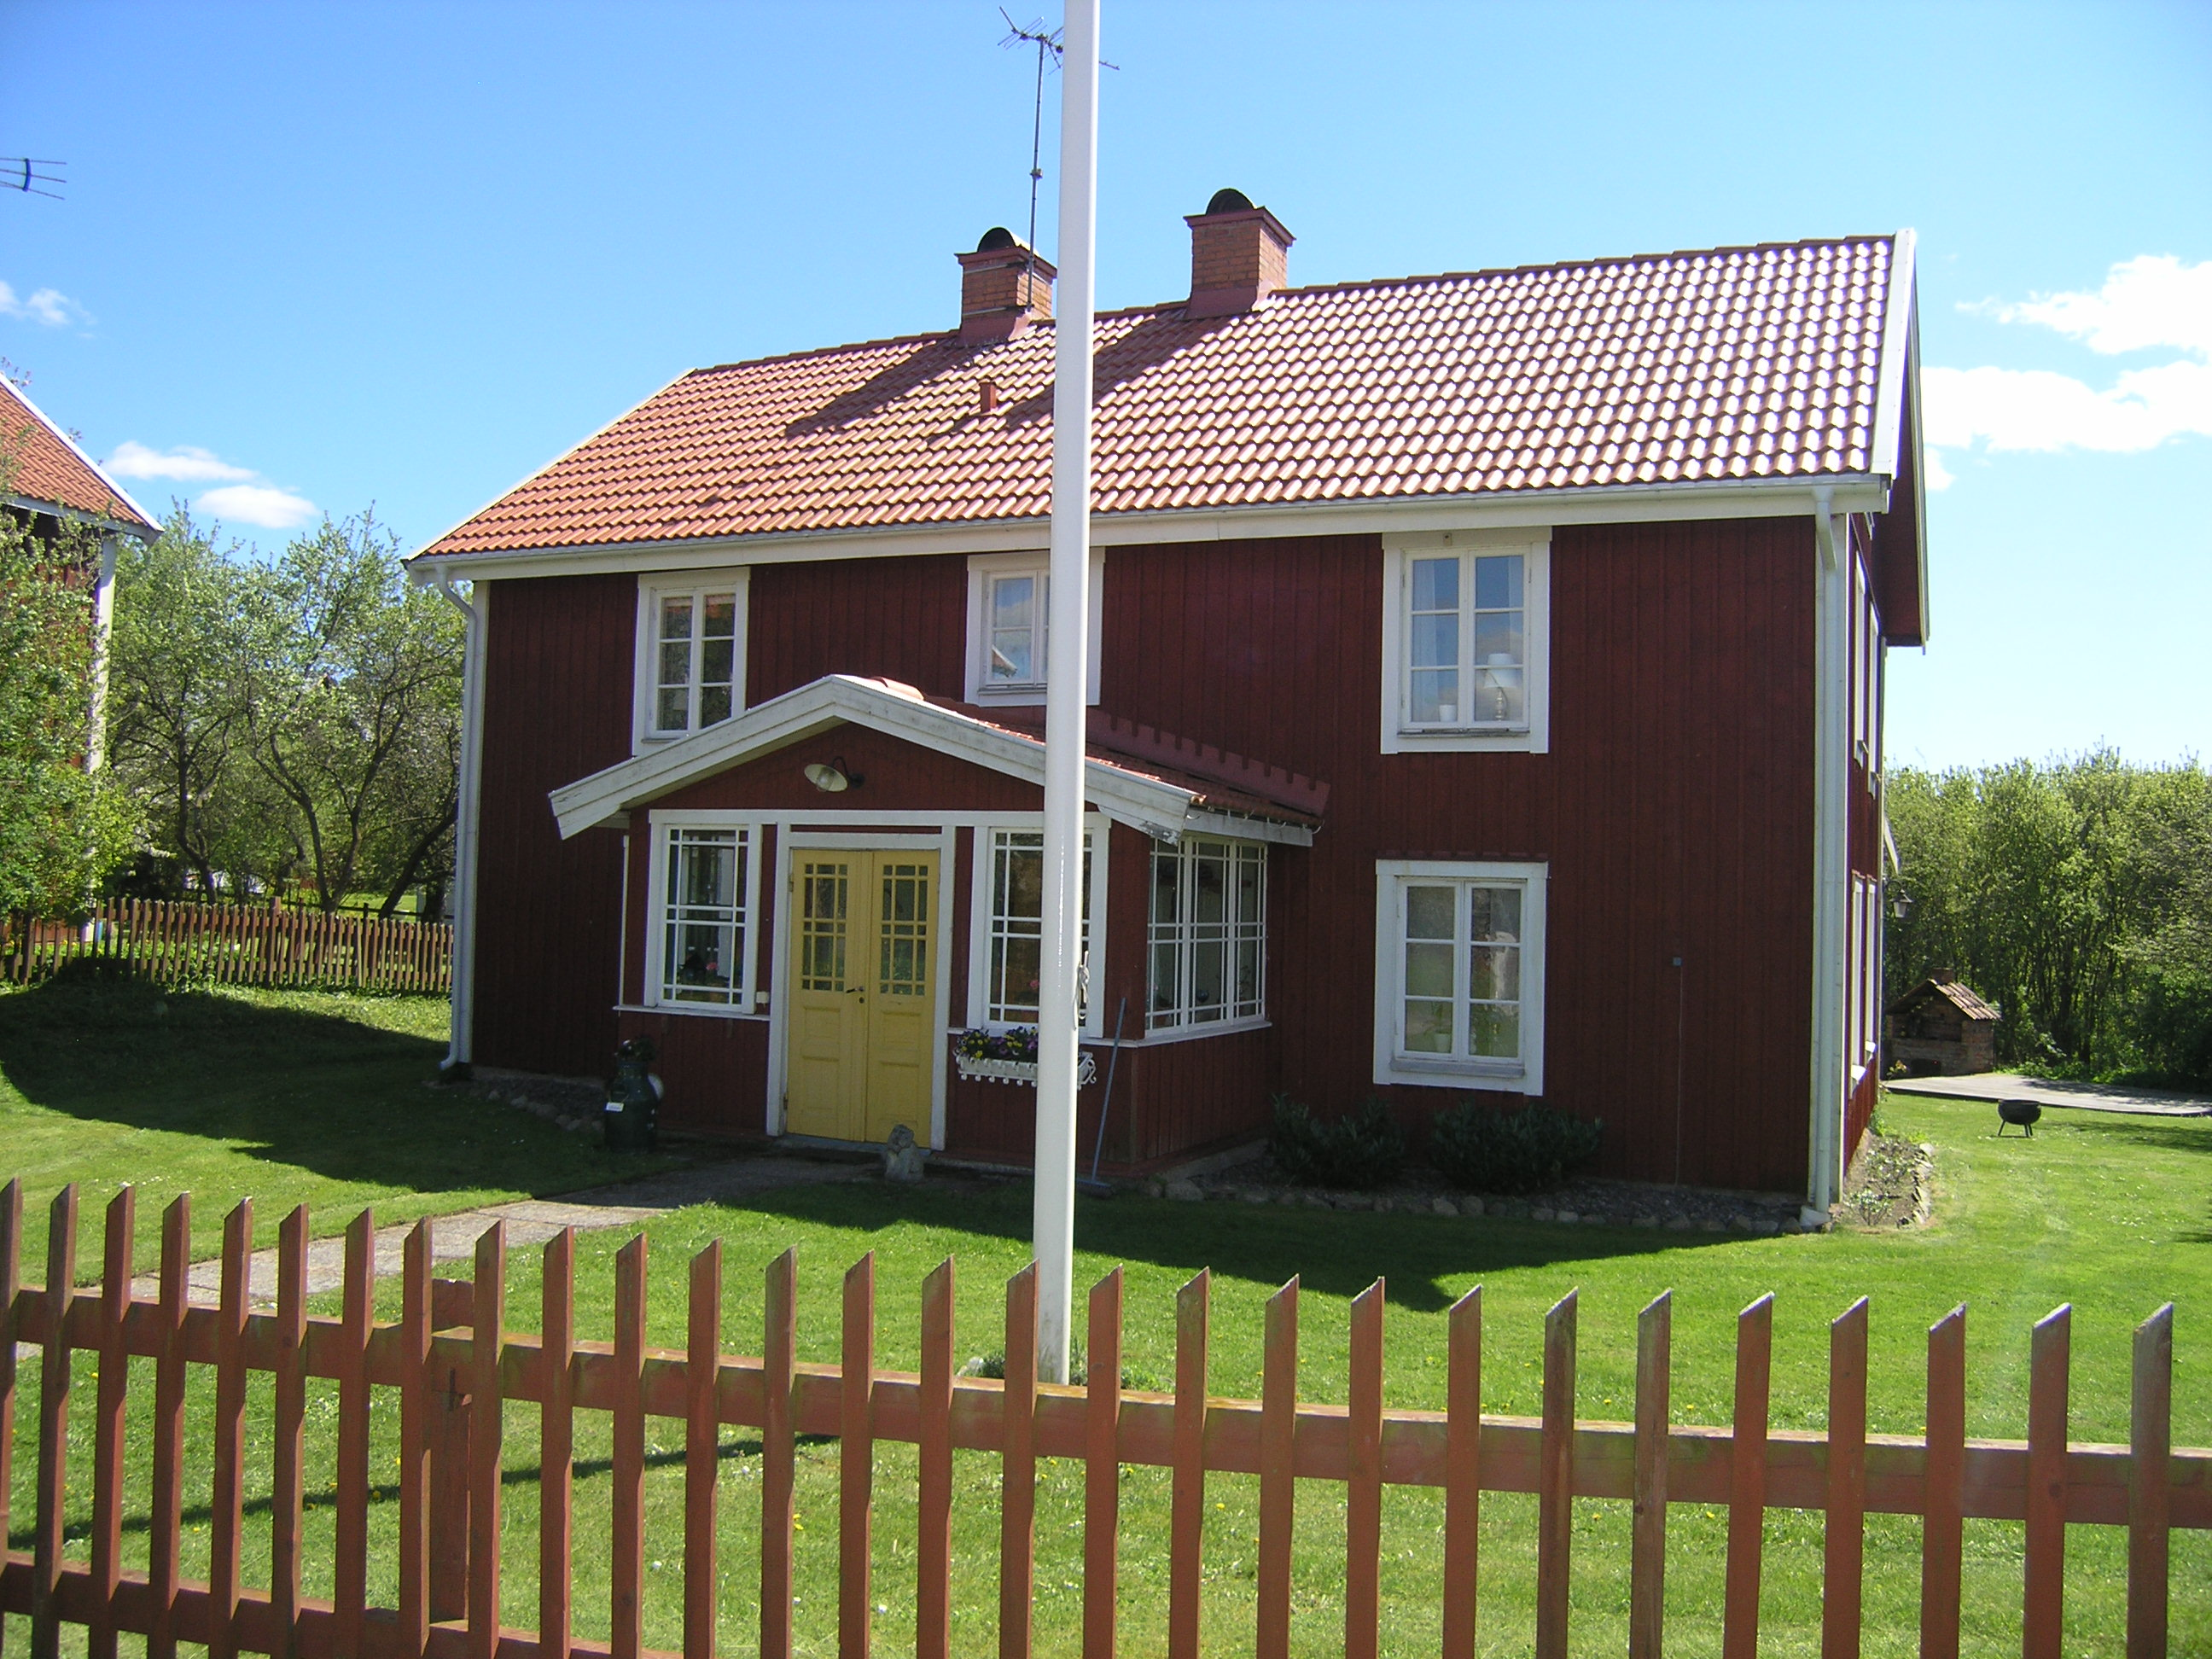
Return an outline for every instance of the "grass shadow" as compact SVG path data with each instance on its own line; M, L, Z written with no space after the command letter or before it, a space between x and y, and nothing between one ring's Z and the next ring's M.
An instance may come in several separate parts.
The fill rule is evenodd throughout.
M1298 1274L1305 1288L1347 1298L1386 1276L1389 1302L1413 1312L1436 1312L1448 1307L1468 1275L1595 1261L1671 1255L1731 1242L1727 1237L1607 1227L1255 1206L1227 1201L1192 1204L1125 1195L1109 1200L1078 1200L1077 1249L1118 1261L1213 1273L1270 1289ZM1024 1243L1032 1236L1030 1189L1024 1182L978 1182L934 1178L919 1188L894 1188L870 1183L781 1188L750 1199L744 1207L812 1224L865 1233L904 1223Z
M124 1136L54 1135L35 1118L16 1118L23 1157L44 1149L56 1170L91 1184L167 1176L179 1186L207 1185L212 1161L241 1159L351 1187L431 1193L488 1187L553 1194L664 1167L674 1159L611 1158L593 1143L507 1105L461 1091L429 1087L444 1053L442 1002L307 994L167 989L141 979L92 975L64 977L0 996L0 1078L24 1102L88 1125L195 1139L199 1149ZM273 1198L289 1183L247 1175L235 1185Z

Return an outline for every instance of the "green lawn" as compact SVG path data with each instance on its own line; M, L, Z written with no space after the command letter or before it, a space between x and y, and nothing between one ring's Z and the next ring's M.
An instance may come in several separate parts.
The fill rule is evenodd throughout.
M25 1281L43 1279L48 1200L70 1180L81 1188L80 1278L98 1274L102 1207L123 1183L137 1186L142 1268L158 1260L159 1212L180 1191L192 1194L196 1255L218 1249L223 1214L243 1195L255 1199L257 1242L272 1244L282 1217L300 1202L314 1206L317 1232L337 1231L362 1206L374 1204L380 1221L402 1221L483 1203L583 1188L659 1164L610 1158L597 1144L513 1108L455 1091L428 1089L445 1050L447 1010L444 1000L229 988L167 994L140 983L71 979L0 991L0 1181L20 1176L26 1191Z
M1379 1273L1390 1282L1389 1400L1396 1406L1442 1404L1444 1308L1470 1284L1486 1287L1486 1408L1536 1412L1542 1311L1570 1287L1582 1290L1580 1411L1589 1419L1629 1415L1636 1311L1662 1288L1674 1289L1677 1419L1726 1423L1735 1314L1760 1291L1777 1292L1774 1422L1817 1429L1824 1419L1826 1322L1861 1293L1872 1297L1871 1428L1918 1431L1926 1326L1960 1300L1970 1305L1970 1431L2016 1438L2024 1431L2028 1324L2063 1300L2075 1304L2072 1425L2075 1439L2125 1440L2130 1330L2162 1299L2179 1304L2175 1440L2212 1445L2212 1396L2199 1311L2212 1304L2212 1122L2050 1114L2034 1140L1995 1139L1990 1108L1895 1097L1883 1106L1883 1127L1936 1146L1937 1223L1925 1232L1754 1239L1127 1199L1080 1206L1081 1283L1119 1262L1128 1269L1127 1364L1139 1380L1171 1376L1173 1292L1200 1265L1216 1270L1214 1390L1256 1394L1263 1299L1293 1272L1304 1274L1302 1390L1310 1399L1342 1400L1346 1300ZM918 1191L862 1185L786 1189L743 1209L685 1210L653 1224L650 1340L681 1347L684 1261L713 1237L726 1250L726 1346L757 1352L763 1267L788 1244L800 1247L800 1358L835 1361L839 1278L861 1250L877 1251L882 1363L915 1365L920 1281L948 1253L958 1261L960 1352L999 1347L1002 1283L1026 1258L1027 1190L936 1178ZM1391 1490L1385 1496L1384 1650L1434 1652L1442 1508L1433 1493ZM995 1643L997 1462L963 1452L956 1462L956 1651L988 1653ZM1218 1476L1209 1491L1208 1652L1251 1650L1256 1483ZM1533 1503L1496 1494L1485 1499L1482 1649L1525 1654L1533 1640ZM1132 1469L1124 1478L1123 1651L1156 1654L1164 1648L1166 1474ZM1577 1505L1574 1575L1576 1651L1618 1652L1625 1644L1628 1519L1624 1504ZM1294 1639L1302 1654L1341 1650L1342 1489L1307 1482L1299 1512ZM1670 1519L1670 1652L1717 1654L1724 1520L1718 1510L1677 1505ZM1818 1649L1820 1518L1778 1511L1769 1518L1764 1653L1812 1655ZM836 1446L801 1450L799 1625L803 1651L835 1650ZM680 1636L681 1424L649 1425L647 1642L672 1648ZM1080 1465L1050 1468L1040 1498L1040 1650L1073 1652L1079 1628ZM757 1437L724 1431L723 1644L749 1652L757 1619ZM881 1651L907 1650L913 1618L912 1449L879 1448L874 1577ZM1966 1652L2018 1651L2021 1528L1969 1522ZM1903 1656L1917 1647L1917 1523L1879 1516L1869 1521L1867 1653ZM2123 1550L2113 1529L2075 1528L2069 1540L2069 1655L2121 1652ZM578 1432L578 1634L606 1633L607 1425L586 1413ZM536 1410L513 1407L508 1415L504 1618L534 1625ZM316 1384L309 1413L309 1590L328 1594L335 1390ZM2212 1536L2182 1534L2173 1546L2174 1653L2212 1654ZM610 1334L615 1233L580 1240L580 1323L587 1337ZM90 1358L81 1357L71 1516L86 1516ZM373 1519L374 1594L390 1599L397 1512L387 1494ZM533 1255L514 1264L510 1322L533 1328L538 1292ZM396 1401L379 1401L374 1427L380 1468L396 1454ZM16 1462L15 1543L24 1546L32 1493L29 1459ZM197 1168L239 1180L240 1152L202 1150ZM266 1572L266 1528L250 1517L248 1582ZM284 1012L344 1022L348 1006L304 998ZM204 1512L185 1539L187 1571L205 1571ZM191 1491L206 1492L206 1436L193 1434ZM151 1369L134 1366L133 1412L146 1412ZM268 1492L266 1459L249 1460L248 1495ZM308 1178L288 1163L258 1169L289 1179L287 1202ZM199 1377L190 1408L209 1410L211 1377ZM145 1475L134 1467L131 1503L143 1514Z

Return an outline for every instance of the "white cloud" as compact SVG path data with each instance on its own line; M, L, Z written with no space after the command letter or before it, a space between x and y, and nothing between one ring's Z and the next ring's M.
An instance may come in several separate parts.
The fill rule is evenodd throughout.
M167 479L194 483L236 482L253 479L258 476L253 471L223 462L209 450L191 446L176 446L164 453L132 441L125 441L101 465L116 477L140 479Z
M272 530L290 530L314 520L319 510L312 501L293 492L265 484L239 483L225 485L204 493L194 504L199 510L222 518Z
M2212 435L2212 260L2188 266L2171 256L2142 256L2112 266L2100 290L2036 295L2015 305L1990 301L1961 308L2005 322L2049 328L2106 355L2156 349L2180 354L2162 363L2122 371L2107 388L2050 370L1930 368L1923 372L1929 488L1943 489L1952 479L1937 450L1983 445L1990 451L2133 453L2148 450L2179 435Z
M1990 301L1964 307L2003 322L2036 324L2082 341L2093 349L2106 355L2159 347L2173 348L2201 356L2212 356L2212 260L2186 267L2175 257L2145 255L2112 266L2103 288L2096 293L2060 292L2009 305Z
M78 304L53 288L40 288L24 298L19 298L10 284L0 281L0 314L18 319L34 321L47 326L64 326L72 322L91 322L91 318Z

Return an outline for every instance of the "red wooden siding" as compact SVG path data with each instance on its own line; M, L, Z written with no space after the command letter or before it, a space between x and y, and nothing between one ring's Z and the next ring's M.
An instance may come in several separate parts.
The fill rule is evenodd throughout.
M562 842L547 799L548 792L629 757L637 584L630 575L601 575L479 584L487 620L474 1057L483 1064L580 1076L607 1072L617 1038L612 1007L617 972L620 839L614 831L595 830Z
M1812 526L1804 519L1559 529L1552 553L1551 752L1547 756L1383 756L1378 751L1382 553L1373 538L1337 538L1113 550L1107 559L1105 708L1329 781L1328 823L1310 852L1274 851L1268 1008L1279 1033L1280 1085L1322 1109L1343 1109L1371 1091L1375 860L1392 856L1547 860L1549 866L1547 1097L1563 1109L1607 1120L1605 1169L1622 1175L1792 1191L1804 1182L1810 976ZM1458 1098L1457 1091L1400 1088L1386 1091L1418 1118Z
M755 567L750 581L748 702L756 704L835 672L883 676L914 685L929 695L957 699L964 696L967 560L957 555L820 562Z
M1806 519L1561 528L1552 544L1550 754L1383 756L1378 749L1382 553L1376 538L1346 537L1113 549L1106 554L1104 708L1328 781L1328 820L1313 848L1271 849L1268 1031L1124 1051L1109 1158L1139 1164L1258 1129L1274 1087L1334 1112L1371 1092L1375 860L1389 857L1541 860L1549 864L1546 1083L1553 1103L1608 1122L1604 1166L1617 1175L1793 1191L1804 1182L1810 952L1813 534ZM612 1039L616 836L603 830L557 844L544 793L628 753L634 584L614 577L499 584L487 722L486 864L479 1051L484 1059L546 1070L599 1070ZM752 580L749 690L757 701L833 671L893 676L941 695L962 690L966 561L935 556L757 568ZM818 809L831 802L802 779L806 762L838 756L866 781L845 797L859 828L874 810L1036 810L1033 787L849 726L692 785L664 805ZM1115 833L1109 956L1099 975L1107 1024L1127 994L1133 1036L1143 1033L1146 848L1141 836ZM1012 1153L1030 1109L1027 1089L954 1085L947 1127L955 1144ZM645 847L633 847L630 996L641 987ZM1401 1086L1388 1091L1415 1124L1461 1091ZM967 838L950 883L957 943L966 929ZM957 950L947 1023L963 1023L965 948Z

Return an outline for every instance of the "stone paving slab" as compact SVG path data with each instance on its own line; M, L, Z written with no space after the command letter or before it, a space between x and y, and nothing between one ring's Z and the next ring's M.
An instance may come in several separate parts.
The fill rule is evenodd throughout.
M2044 1106L2163 1116L2212 1116L2212 1096L2041 1079L2024 1074L1986 1073L1966 1076L1904 1079L1887 1082L1884 1086L1896 1093L1994 1102L2008 1099L2030 1099Z
M472 1260L477 1239L495 1223L504 1223L509 1251L540 1247L568 1226L581 1231L641 1224L672 1211L702 1203L734 1203L783 1188L873 1178L873 1164L817 1162L774 1156L688 1167L634 1181L547 1199L531 1199L463 1211L430 1218L433 1263ZM307 1289L310 1295L340 1289L343 1284L344 1241L341 1236L312 1239L307 1250ZM373 1259L375 1277L392 1276L401 1271L404 1243L415 1223L381 1227L374 1234ZM249 1263L249 1302L272 1306L276 1294L277 1251L273 1248L254 1251ZM188 1274L188 1302L211 1306L220 1303L220 1258L193 1264ZM150 1300L160 1295L157 1273L134 1279L133 1296Z

